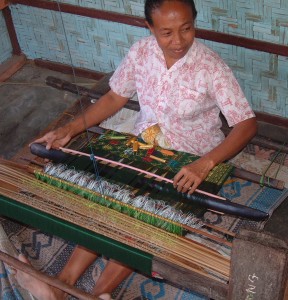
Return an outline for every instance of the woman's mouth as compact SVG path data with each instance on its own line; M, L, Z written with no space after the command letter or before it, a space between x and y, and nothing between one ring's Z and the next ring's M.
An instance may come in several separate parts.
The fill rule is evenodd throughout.
M176 53L180 53L184 52L184 49L182 48L180 49L174 49L173 51Z

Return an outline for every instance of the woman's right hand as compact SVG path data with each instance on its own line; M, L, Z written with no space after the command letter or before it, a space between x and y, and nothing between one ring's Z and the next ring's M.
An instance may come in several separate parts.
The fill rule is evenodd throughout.
M47 133L42 137L32 142L35 143L41 143L46 144L46 149L48 150L52 148L54 149L58 149L61 147L63 147L71 140L72 136L71 129L69 125L65 125L67 126L60 127L55 130L51 131Z

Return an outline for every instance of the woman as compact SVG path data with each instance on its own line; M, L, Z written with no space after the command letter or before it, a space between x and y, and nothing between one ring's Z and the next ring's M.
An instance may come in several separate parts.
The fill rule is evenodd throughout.
M90 127L101 122L121 109L132 96L137 93L141 110L135 125L134 134L145 138L145 134L148 130L155 132L154 142L164 147L196 154L201 156L197 161L183 167L174 178L174 187L180 192L187 192L192 193L205 178L213 167L238 153L257 132L255 116L231 71L223 61L215 53L195 39L195 20L197 12L193 1L183 0L175 1L147 0L145 4L145 11L146 23L152 35L139 41L132 46L128 54L113 75L110 81L111 90L103 96L80 117L68 124L54 131L50 132L34 142L41 143L46 143L46 149L63 147L73 137ZM78 245L58 278L73 285L90 264L96 259L97 254ZM110 260L93 290L93 295L98 296L104 293L110 293L132 272L130 268ZM50 300L66 298L64 293L34 279L17 270L16 277L21 285L26 288L39 299ZM221 110L232 129L226 139L220 129L221 123L219 116Z

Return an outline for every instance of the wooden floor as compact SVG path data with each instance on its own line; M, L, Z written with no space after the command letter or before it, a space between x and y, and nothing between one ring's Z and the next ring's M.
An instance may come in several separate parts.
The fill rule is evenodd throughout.
M0 82L0 151L0 157L9 158L13 157L19 150L33 140L37 136L52 122L57 118L69 107L77 100L78 96L71 93L56 89L46 85L45 81L48 76L54 76L71 82L75 81L90 88L96 81L84 78L78 78L74 79L73 76L37 67L32 63L27 61L25 65L21 68L12 76L4 82Z

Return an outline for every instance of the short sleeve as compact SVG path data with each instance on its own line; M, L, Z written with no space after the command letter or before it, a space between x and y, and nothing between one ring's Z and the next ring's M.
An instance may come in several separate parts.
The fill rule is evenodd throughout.
M239 84L232 71L225 63L220 60L220 61L215 67L213 74L214 77L212 81L213 91L214 95L212 95L217 102L218 106L225 117L229 126L233 126L240 122L250 118L255 117L255 115Z
M130 98L136 93L135 68L137 53L138 48L136 43L130 49L128 53L117 68L114 73L110 79L109 84L112 91L119 95L123 97Z

